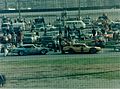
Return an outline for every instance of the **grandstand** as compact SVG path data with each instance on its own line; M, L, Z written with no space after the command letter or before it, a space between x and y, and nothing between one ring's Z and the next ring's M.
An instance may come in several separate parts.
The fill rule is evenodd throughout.
M79 2L78 0L19 0L21 8L22 9L29 9L27 8L31 9L29 8L34 9L42 9L57 8L66 8L77 7L79 6L78 2ZM120 0L80 0L80 6L81 7L91 7L102 6L100 7L107 6L114 6L112 7L120 6ZM1 10L5 9L4 10L9 8L13 8L18 9L18 0L0 0L0 8Z

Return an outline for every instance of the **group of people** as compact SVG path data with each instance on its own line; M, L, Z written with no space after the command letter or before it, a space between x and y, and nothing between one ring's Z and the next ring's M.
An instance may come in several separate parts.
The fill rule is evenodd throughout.
M18 27L16 31L14 29L12 25L13 21L12 23L12 20L7 18L8 17L3 17L2 20L2 24L6 23L10 23L11 24L7 27L3 29L2 28L3 35L1 39L1 43L3 44L1 52L4 52L4 56L6 56L8 54L8 50L6 49L8 49L8 45L11 46L18 46L22 44L23 43L22 39L23 41L23 34L22 27ZM17 23L18 19L17 21L16 18L14 23Z
M16 34L15 32L4 35L2 39L2 43L4 44L3 48L5 53L4 56L6 56L8 52L8 49L7 51L9 45L10 46L16 46L16 47L22 44L23 42L22 43L23 37L22 31L20 31Z
M81 34L83 33L80 31L84 29L80 28L76 28L76 27L73 23L73 27L71 28L70 26L66 26L65 24L64 28L60 27L59 28L59 34L58 38L59 44L60 47L59 47L61 50L63 45L62 42L66 43L64 42L69 43L75 43L76 39L75 41L76 37L77 37L79 41L82 40ZM11 44L16 46L22 44L23 42L23 33L21 29L22 28L18 28L18 32L15 32L13 29L13 27L10 27L8 31L8 28L7 31L4 35L3 38L4 44L8 43L12 43ZM100 19L102 18L102 23L101 21L102 25L102 29L101 27L99 31L97 28L97 31L94 27L94 23L93 22L92 35L93 33L92 37L96 37L98 35L103 35L107 32L105 31L111 30L111 29L108 23L109 19L107 15L105 14L104 14L97 19ZM113 40L114 40L118 41L119 35L119 33L115 33L114 31L113 36ZM35 28L35 24L31 24L31 32L34 32ZM44 36L47 32L47 29L44 30ZM16 20L13 21L15 22L20 21L16 19ZM3 22L7 20L5 19L4 17ZM38 34L40 33L38 32L37 32Z

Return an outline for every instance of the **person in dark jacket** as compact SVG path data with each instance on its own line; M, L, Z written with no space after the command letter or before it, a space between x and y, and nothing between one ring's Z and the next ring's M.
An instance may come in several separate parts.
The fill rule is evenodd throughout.
M68 34L67 36L68 31L67 33L67 27L65 25L64 30L64 37L67 38Z
M94 38L96 34L96 30L94 28L94 26L92 32Z
M0 77L0 86L3 87L6 82L6 78L5 75L1 74Z

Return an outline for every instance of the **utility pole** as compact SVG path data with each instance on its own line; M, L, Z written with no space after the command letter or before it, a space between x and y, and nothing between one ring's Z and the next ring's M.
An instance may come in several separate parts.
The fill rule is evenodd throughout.
M65 0L63 6L63 12L61 14L63 21L63 26L65 26L65 22L67 15L67 11L66 13L67 7L66 8L67 4L66 0Z
M20 5L20 0L17 0L18 6L19 16L19 20L21 18L21 14Z
M5 10L9 9L7 7L7 0L5 0Z
M78 0L78 19L80 19L80 9L81 11L80 4L80 0Z

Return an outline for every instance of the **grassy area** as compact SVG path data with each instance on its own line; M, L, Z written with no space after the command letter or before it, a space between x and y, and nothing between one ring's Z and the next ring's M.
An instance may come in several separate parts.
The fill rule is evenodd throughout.
M27 80L36 80L53 78L68 77L74 77L86 75L93 76L95 78L113 79L120 79L120 74L119 76L120 70L120 62L119 57L107 57L105 58L83 58L81 59L77 58L71 59L67 59L61 60L63 59L49 60L43 60L37 59L33 60L9 61L1 61L0 64L0 69L1 73L5 74L7 78L7 81L8 85L12 84L14 80L14 84L20 84L22 81Z
M18 71L21 71L21 68L23 71L25 67L26 70L30 70L28 69L31 68L35 69L37 71L39 71L39 69L43 69L42 68L44 69L44 68L48 69L47 68L51 70L55 68L56 70L63 71L63 69L68 67L68 69L72 70L72 69L74 70L75 68L79 68L77 69L81 68L80 71L84 69L85 71L85 68L90 69L101 68L101 71L103 67L103 70L105 66L107 66L111 68L115 68L113 67L119 68L119 66L120 62L119 57L108 57L106 58L86 58L78 59L80 58L69 59L59 60L61 59L51 60L42 60L38 59L36 60L31 60L27 61L27 60L22 61L4 62L0 62L0 64L5 71L10 72L12 72L8 70L13 70L15 73L14 69ZM37 69L35 68L38 68L38 70ZM47 70L43 70L45 71ZM79 73L79 70L78 71Z
M27 61L29 60L18 61L8 62L10 61L6 62L5 61L5 65L13 65L17 66L20 65L18 66L31 65L29 66L38 65L69 65L67 64L76 65L81 65L96 64L105 64L116 63L120 63L119 57L108 57L100 58L102 57L98 58L75 58L71 59L73 58L69 59L66 59L66 58L63 60L57 59L57 58L54 60L40 60L39 58L34 60L31 60Z

